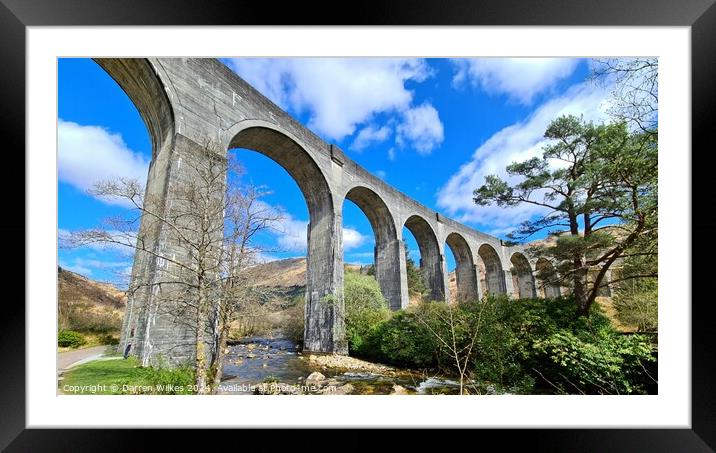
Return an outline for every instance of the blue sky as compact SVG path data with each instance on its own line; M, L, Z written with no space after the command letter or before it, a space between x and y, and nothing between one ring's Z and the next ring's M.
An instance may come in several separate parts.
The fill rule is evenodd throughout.
M369 59L337 59L223 59L224 63L326 141L340 146L351 158L398 189L433 209L482 231L504 238L520 221L539 215L537 207L523 206L509 209L477 206L472 202L472 191L483 183L485 174L505 175L505 165L540 154L545 126L560 114L573 113L595 121L605 121L610 90L589 80L590 61L582 59ZM125 175L145 181L152 148L146 128L134 105L119 87L99 66L89 59L60 59L58 63L58 227L61 233L100 225L102 220L127 208L94 198L86 193L95 181ZM245 169L244 180L264 187L271 192L263 200L284 213L283 229L262 235L261 242L272 251L267 258L280 258L305 255L305 226L308 216L305 202L295 182L279 165L255 151L235 150ZM116 248L59 249L59 265L99 280L121 282L131 266L131 251ZM373 234L369 223L359 208L347 201L344 207L345 262L368 264L372 262ZM404 233L413 258L420 257L413 237L405 228ZM455 266L451 251L445 247L450 270Z

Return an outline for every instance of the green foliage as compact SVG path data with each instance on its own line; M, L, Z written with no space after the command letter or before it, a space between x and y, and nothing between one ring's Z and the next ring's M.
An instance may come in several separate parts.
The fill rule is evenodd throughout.
M400 311L394 314L389 321L378 327L374 339L374 343L378 348L368 355L383 362L411 368L428 368L436 365L435 348L430 332L417 319L413 310L408 311Z
M613 305L616 311L616 317L623 325L636 327L639 332L656 332L658 328L658 291L656 279L650 279L646 281L633 281L628 284L620 286L616 294L613 299Z
M509 300L506 296L491 299L486 316L486 321L475 357L475 373L477 378L497 383L505 387L514 387L530 380L534 382L536 391L556 391L560 393L611 394L630 393L644 393L651 382L645 371L645 365L655 360L649 341L641 336L625 337L615 330L606 316L595 305L587 318L575 316L574 301L570 298Z
M77 348L85 344L86 342L85 336L78 332L70 330L60 330L58 333L58 346L62 347L66 347Z
M651 355L651 346L645 338L636 335L627 337L615 333L612 329L604 327L589 335L564 329L559 330L547 337L535 340L532 344L534 355L531 359L542 378L561 392L568 393L603 394L621 394L644 393L648 384L648 378L645 374L645 364L654 360Z
M358 355L364 355L373 349L371 342L377 327L383 323L391 316L386 301L383 297L378 284L374 277L347 271L344 278L344 292L346 335L350 351Z
M470 366L468 375L481 388L491 387L510 393L575 393L600 394L644 393L655 386L647 370L655 368L655 359L650 342L640 335L624 336L615 330L596 304L588 317L576 316L573 298L515 300L501 294L476 301L464 302L452 307L438 302L426 303L395 313L391 318L374 329L364 355L386 363L418 369L432 368L450 374L458 372L453 350L460 351L461 357L467 357ZM473 348L469 349L472 337L477 336Z
M406 268L408 287L409 292L413 294L418 294L422 296L426 295L430 291L425 278L425 277L419 268L412 259L408 255L407 246L406 249Z
M193 368L187 365L176 367L170 367L166 362L160 361L160 363L152 367L146 367L142 369L143 373L142 379L155 387L155 393L168 394L188 394L193 393L192 387L195 383L195 373Z

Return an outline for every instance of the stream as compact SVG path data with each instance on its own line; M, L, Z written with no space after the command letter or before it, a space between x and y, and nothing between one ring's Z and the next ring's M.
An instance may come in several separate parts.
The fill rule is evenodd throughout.
M225 357L222 382L219 389L219 394L254 394L254 387L265 382L278 382L292 386L304 385L306 378L314 372L320 372L335 386L350 384L350 394L388 394L395 393L395 386L401 386L405 393L414 394L459 394L459 383L455 380L437 376L428 376L408 370L395 369L391 372L373 372L323 367L308 360L301 352L297 344L284 338L250 337L228 347L228 352Z

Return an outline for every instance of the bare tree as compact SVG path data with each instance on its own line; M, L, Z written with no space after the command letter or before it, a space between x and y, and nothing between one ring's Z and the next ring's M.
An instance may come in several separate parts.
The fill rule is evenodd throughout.
M96 183L90 193L98 197L127 200L132 208L124 215L106 219L102 227L72 233L65 241L66 246L80 246L99 243L124 245L158 263L163 270L159 278L152 281L134 280L128 292L150 289L160 294L154 308L174 317L175 321L186 326L194 333L196 385L200 394L216 392L221 376L222 360L231 320L252 282L244 276L245 269L255 263L260 251L253 242L257 234L279 220L279 213L258 200L264 193L253 187L233 187L227 175L240 173L241 169L233 159L227 159L215 143L206 140L201 155L181 155L182 178L167 194L165 200L146 191L138 181L123 178ZM141 221L141 229L161 228L164 246L145 243L143 231L137 227Z
M214 315L215 333L214 347L212 355L211 381L209 385L214 392L218 388L222 375L222 364L232 323L238 314L253 306L256 301L263 298L265 291L253 286L251 276L247 270L259 262L266 249L257 245L255 239L256 235L276 225L281 219L280 213L259 200L267 193L253 186L247 186L242 188L230 188L227 195L228 200L225 221L224 255L222 260L224 277L221 282L221 296L218 301Z
M487 302L484 300L479 302L479 308L476 313L466 313L458 305L448 304L433 305L428 309L429 305L422 306L423 311L431 308L435 310L434 317L420 310L415 311L416 318L430 333L437 342L439 348L443 350L451 359L459 375L459 389L461 394L467 394L466 383L470 382L471 371L470 366L474 357L475 347L481 332L482 322L482 316Z
M615 58L594 60L592 77L595 81L613 86L612 93L612 105L609 112L617 121L624 121L634 126L643 133L656 133L658 122L658 57L641 57L639 58Z

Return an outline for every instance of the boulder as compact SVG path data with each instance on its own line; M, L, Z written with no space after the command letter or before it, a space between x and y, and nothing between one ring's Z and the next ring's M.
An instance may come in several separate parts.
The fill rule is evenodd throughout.
M326 378L324 375L319 372L313 372L305 380L306 384L312 385L316 385L322 383Z

